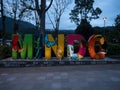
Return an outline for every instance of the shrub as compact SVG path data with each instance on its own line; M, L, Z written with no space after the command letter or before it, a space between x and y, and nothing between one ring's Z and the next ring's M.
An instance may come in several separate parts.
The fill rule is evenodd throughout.
M120 45L118 44L108 43L108 45L107 50L108 50L107 54L110 55L120 55Z
M0 48L0 59L2 59L6 58L11 57L11 46L5 45L6 46L1 45Z

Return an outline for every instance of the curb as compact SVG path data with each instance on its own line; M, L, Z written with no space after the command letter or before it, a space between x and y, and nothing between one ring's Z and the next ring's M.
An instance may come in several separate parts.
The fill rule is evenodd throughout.
M11 60L13 59L1 60L0 63L0 67L41 67L56 66L62 66L77 65L94 65L109 64L120 64L120 60L109 58L102 59L98 60L100 59L97 60L88 58L84 58L84 59L77 61L79 60L70 60L67 58L66 58L62 60L56 60L55 58L50 60L40 59L36 60L22 59L17 59Z

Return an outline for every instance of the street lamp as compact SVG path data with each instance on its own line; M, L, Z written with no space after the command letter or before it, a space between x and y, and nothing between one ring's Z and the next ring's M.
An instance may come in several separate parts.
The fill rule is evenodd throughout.
M108 17L105 17L103 18L104 22L104 36L106 34L105 27L106 22L107 18Z
M105 17L103 18L104 22L104 27L105 29L105 25L106 23L107 17Z

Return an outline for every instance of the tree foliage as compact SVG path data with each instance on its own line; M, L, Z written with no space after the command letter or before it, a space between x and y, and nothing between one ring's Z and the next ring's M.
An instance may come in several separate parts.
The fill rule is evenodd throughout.
M85 19L82 19L80 24L75 31L75 33L80 34L84 36L87 41L89 38L93 33L92 27L89 22Z
M72 11L71 9L70 17L71 21L72 21L77 25L79 25L81 20L81 19L85 19L90 21L90 20L99 18L99 16L102 12L102 11L99 7L95 8L93 6L94 0L75 0L75 5L73 9Z
M118 29L120 29L120 14L116 16L115 21L115 27Z

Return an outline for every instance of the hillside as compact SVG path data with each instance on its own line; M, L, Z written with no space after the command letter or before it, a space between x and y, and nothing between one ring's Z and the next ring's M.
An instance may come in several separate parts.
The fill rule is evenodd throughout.
M18 32L20 33L24 33L22 32L27 33L33 33L35 29L35 26L32 24L28 22L22 21L20 21L19 26L18 30L19 28ZM6 29L5 31L8 33L13 33L14 21L12 18L8 17L7 16L5 21ZM0 17L0 29L1 31L2 27L1 24L2 26L1 22L2 24L2 19Z

